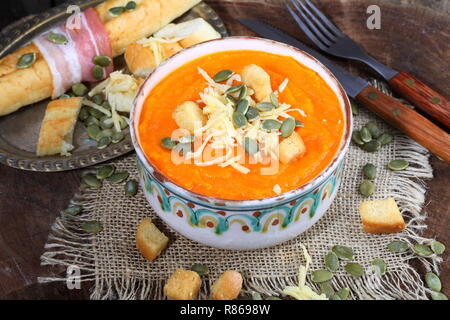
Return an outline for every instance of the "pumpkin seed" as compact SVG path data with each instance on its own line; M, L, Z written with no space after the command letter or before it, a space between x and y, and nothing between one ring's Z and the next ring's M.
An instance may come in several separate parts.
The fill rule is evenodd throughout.
M55 44L61 44L65 45L69 42L68 41L67 37L62 34L61 34L50 32L47 37L49 41Z
M432 292L431 294L432 300L448 300L448 297L442 293L440 292Z
M325 295L327 298L331 298L335 293L335 291L332 286L330 282L331 281L328 281L320 283L320 293L325 294Z
M193 271L197 273L201 276L205 276L209 274L209 268L206 266L202 264L195 264L190 267L191 271Z
M166 137L161 140L161 145L165 148L169 150L171 150L175 148L177 146L177 142L168 137Z
M114 132L111 138L112 139L112 143L117 143L121 142L124 138L125 137L123 133L124 132Z
M240 93L238 99L238 100L242 100L243 99L247 96L248 90L247 86L243 85L243 86L240 91Z
M336 296L337 294L341 299L342 300L347 300L350 293L350 290L347 288L342 288L336 292Z
M431 272L427 272L425 276L425 281L428 287L432 290L437 292L441 291L442 287L441 281L437 275Z
M242 115L245 115L247 112L249 108L249 101L246 99L242 99L244 100L240 100L237 106L236 111L242 113Z
M126 8L124 7L114 7L109 9L109 14L114 17L118 16L119 15L120 15L125 12Z
M393 140L393 136L391 134L387 133L383 133L380 137L377 138L377 140L380 144L381 146L386 145L392 142Z
M82 211L82 207L78 205L74 205L67 207L63 212L66 214L73 216L75 216L81 213Z
M81 108L81 109L79 113L79 119L82 121L84 121L88 119L90 115L88 109L85 107Z
M397 160L393 160L388 163L388 168L393 171L400 171L405 169L409 166L409 162L405 160L401 159Z
M388 250L395 253L400 253L404 252L408 250L409 246L406 242L400 241L396 240L398 241L393 241L387 245Z
M115 132L111 129L105 129L101 131L98 136L98 139L103 139L101 138L107 137L111 138L114 133Z
M282 123L276 120L270 119L266 120L264 120L262 124L262 127L264 130L271 131L279 130L281 128L282 124Z
M257 154L255 153L259 152L259 145L257 141L248 137L244 137L244 149L247 154L252 155Z
M285 119L282 124L280 129L283 138L287 138L291 136L295 129L295 119L291 117Z
M33 53L28 53L23 55L19 58L17 63L16 66L19 69L23 69L28 68L34 64L37 58L37 56L35 52L31 52Z
M381 131L376 123L377 122L372 121L370 122L368 122L365 127L368 129L371 134L372 138L376 139L381 136L382 132Z
M365 272L363 266L358 263L354 262L350 262L346 264L344 268L346 272L354 276L363 276Z
M97 56L93 58L93 63L98 66L103 67L107 67L112 64L112 59L110 57L106 56Z
M119 120L121 130L123 130L127 128L129 124L128 125L127 119L126 121L124 117L120 117Z
M337 294L333 294L330 298L330 300L341 300L340 296Z
M99 188L103 185L102 184L101 180L97 179L97 177L93 174L89 173L82 176L82 179L85 184L92 188L98 189Z
M364 127L360 130L360 136L362 141L366 143L372 141L372 136L368 128Z
M104 101L102 105L105 109L110 110L111 110L111 107L108 101Z
M261 112L267 112L273 110L274 108L273 104L266 102L262 102L257 104L256 103L256 108Z
M219 72L213 77L213 80L216 82L222 82L227 80L233 75L233 71L229 70L223 70Z
M374 180L376 176L376 166L370 163L367 163L363 168L363 172L365 177L370 180Z
M277 108L278 108L280 104L279 103L278 97L275 95L276 94L272 92L270 95L270 100L272 104L273 105Z
M340 265L339 259L337 255L333 252L329 252L325 257L324 260L324 264L327 269L332 272L336 272L339 269Z
M253 290L251 294L252 296L252 300L263 300L261 294L258 292L254 291Z
M359 113L359 108L357 104L355 102L351 101L350 100L351 108L351 109L353 116L357 116Z
M129 180L125 185L124 190L125 188L125 194L129 196L134 196L137 194L138 190L138 184L136 180Z
M298 127L304 127L304 123L298 120L295 120L295 126Z
M252 121L258 119L259 117L259 111L255 108L250 106L247 111L246 115L245 115L248 121Z
M94 95L91 99L92 101L93 102L98 105L102 105L104 102L104 98L102 94L98 94Z
M241 85L236 85L229 88L225 91L225 94L228 94L226 95L240 91L244 85L240 84Z
M231 104L233 107L237 105L237 103L238 103L236 99L230 95L227 95L226 98L227 102Z
M93 116L89 115L88 117L85 121L84 123L86 127L88 127L92 125L99 126L100 126L100 123L98 119ZM89 111L86 107L86 110L88 113L89 114Z
M111 129L114 125L114 123L111 117L106 116L102 116L104 117L100 118L100 122L99 122L102 129Z
M82 228L85 232L93 234L96 234L102 231L103 229L102 225L97 221L88 221L83 223Z
M237 111L233 113L232 117L233 123L236 128L241 128L247 125L247 120L245 116L240 112Z
M368 197L374 194L375 191L375 187L374 183L368 180L364 180L360 186L359 191L363 196Z
M282 299L278 297L271 296L266 298L264 299L266 300L282 300Z
M136 2L132 1L131 1L127 3L125 8L126 8L127 11L131 11L135 10L137 6Z
M380 258L375 258L371 263L373 269L376 274L380 275L380 276L385 274L387 269L387 266L384 260Z
M106 115L102 112L94 108L90 107L89 106L88 110L90 114L91 115L99 120L105 116Z
M107 178L108 182L111 184L119 184L127 180L129 176L129 173L127 172L120 172L112 175L111 177Z
M442 243L438 241L433 241L430 246L432 250L435 254L440 255L444 253L445 251L445 245Z
M98 137L101 131L101 128L100 130L99 126L92 124L87 127L87 132L89 137L93 140L97 141L99 139Z
M103 79L104 75L104 71L102 67L98 65L95 65L92 70L92 74L94 78L94 79L99 80Z
M332 247L332 252L334 252L340 260L353 260L354 258L354 253L352 249L352 248L344 246L338 245L336 245Z
M315 270L317 271L313 271L311 275L311 279L313 282L320 283L327 281L329 281L333 276L333 275L330 271L326 270Z
M419 255L424 257L428 257L432 255L433 253L433 252L430 247L422 244L417 244L413 246L413 251Z
M364 143L361 139L360 132L358 130L354 130L356 131L353 131L352 136L352 141L356 144L360 146L364 145Z
M72 86L72 91L74 95L80 97L86 95L88 91L88 88L82 83L77 83Z
M112 165L105 165L100 167L99 167L96 172L96 175L97 179L102 180L110 177L114 174L115 170L115 167Z
M60 99L68 99L72 97L70 94L64 93L66 94L62 94L59 98Z
M362 147L362 149L368 152L375 152L379 150L381 146L381 144L376 140L372 140L372 141L365 143Z

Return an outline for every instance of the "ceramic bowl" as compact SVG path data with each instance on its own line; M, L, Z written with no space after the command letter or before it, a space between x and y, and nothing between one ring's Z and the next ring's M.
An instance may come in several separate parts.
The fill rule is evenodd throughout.
M351 108L346 93L331 72L315 59L306 53L288 45L264 39L247 37L231 37L203 43L184 50L164 62L147 78L140 90L131 113L131 133L136 153L141 185L147 199L160 218L172 228L187 238L209 246L227 249L247 250L272 246L296 237L316 223L326 213L337 193L342 174L344 158L349 146L352 129L352 121ZM328 167L308 183L278 196L256 200L225 200L194 193L174 183L167 178L147 160L142 150L137 129L142 108L149 92L169 73L193 59L216 52L244 49L262 51L292 57L318 73L338 96L344 116L345 129L340 148Z

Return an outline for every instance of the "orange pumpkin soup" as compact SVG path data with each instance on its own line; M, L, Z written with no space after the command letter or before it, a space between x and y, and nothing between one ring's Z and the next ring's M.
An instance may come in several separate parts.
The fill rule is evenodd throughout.
M139 121L138 132L140 143L147 158L159 171L171 180L184 188L203 195L232 200L249 200L275 196L301 186L311 180L327 167L339 149L345 125L338 97L322 78L315 72L290 57L249 50L241 50L215 53L201 57L182 66L165 77L149 94L142 109ZM261 175L261 169L269 165L261 163L249 163L250 155L245 155L246 161L240 163L249 171L245 174L231 166L221 166L217 165L201 166L191 163L178 164L173 162L170 151L163 147L161 143L162 139L172 136L173 131L179 128L172 114L176 107L187 101L198 102L208 84L199 73L199 67L212 77L222 70L229 69L239 75L247 65L256 65L268 72L272 89L278 94L278 102L291 105L293 109L301 109L300 112L290 112L289 115L305 124L295 128L295 132L300 135L307 150L301 156L288 163L280 163L275 173ZM278 88L287 80L287 86L278 93ZM237 85L241 83L238 78L230 85ZM204 108L205 104L199 103L200 107Z

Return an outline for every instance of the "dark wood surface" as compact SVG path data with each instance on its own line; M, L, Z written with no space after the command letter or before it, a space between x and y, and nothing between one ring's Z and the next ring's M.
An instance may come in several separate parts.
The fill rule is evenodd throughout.
M57 270L40 265L40 258L52 224L59 213L67 204L78 188L80 172L55 173L51 174L25 172L0 165L0 299L89 299L89 285L84 285L81 290L68 290L64 283L37 284L36 277L47 276L52 272L64 275L64 269ZM405 70L418 77L445 96L450 97L450 40L448 32L450 28L450 1L422 0L323 0L315 3L346 33L360 43L379 60L399 70ZM233 20L238 17L252 17L267 21L304 40L282 7L279 0L211 0L207 2L213 6L225 21L232 35L253 34ZM450 215L450 166L432 156L432 162L435 178L426 182L428 189L425 210L428 214L426 236L435 237L450 247L449 219ZM378 4L382 10L382 30L369 31L365 26L367 5ZM444 293L450 296L450 268L448 251L444 256L441 277ZM360 73L365 76L375 75L359 64L346 62L341 63L355 73Z

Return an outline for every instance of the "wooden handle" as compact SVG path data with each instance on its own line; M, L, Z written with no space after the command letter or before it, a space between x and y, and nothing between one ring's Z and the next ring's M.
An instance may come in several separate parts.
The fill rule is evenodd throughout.
M413 139L436 155L443 159L450 164L450 135L442 129L412 109L402 104L402 103L371 86L367 86L356 98L357 101L366 106L392 125L401 130Z
M401 71L393 78L389 82L393 89L400 95L421 110L450 129L450 102L444 97L413 76L406 72Z

